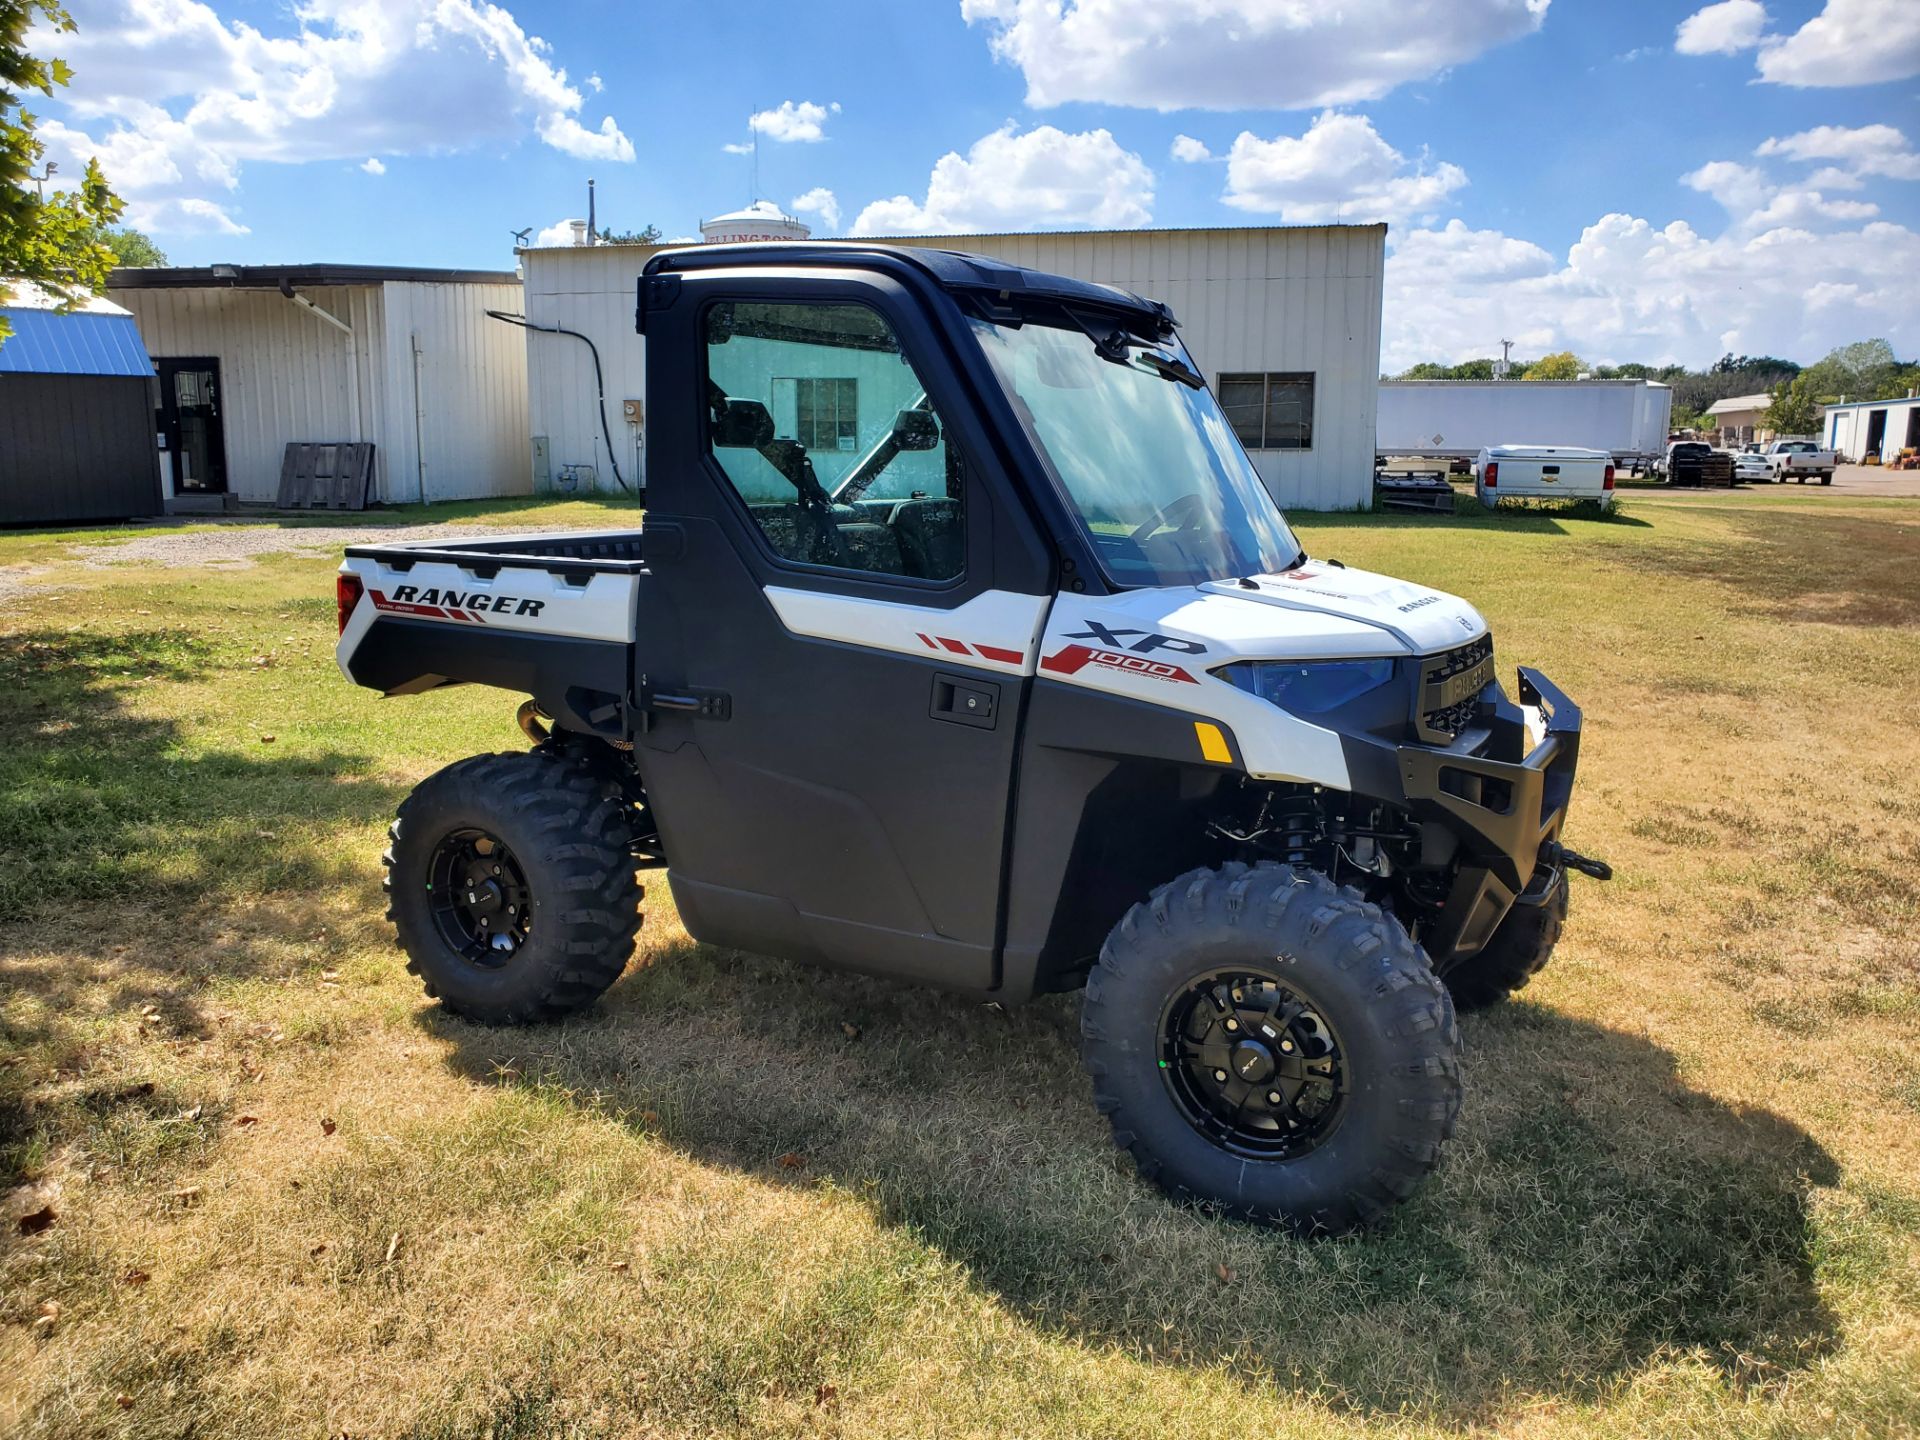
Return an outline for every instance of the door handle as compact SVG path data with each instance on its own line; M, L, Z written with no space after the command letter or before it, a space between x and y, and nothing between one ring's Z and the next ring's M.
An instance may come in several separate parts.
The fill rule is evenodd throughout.
M1000 698L1000 685L948 674L936 674L933 678L929 714L935 719L978 728L991 729L996 727Z

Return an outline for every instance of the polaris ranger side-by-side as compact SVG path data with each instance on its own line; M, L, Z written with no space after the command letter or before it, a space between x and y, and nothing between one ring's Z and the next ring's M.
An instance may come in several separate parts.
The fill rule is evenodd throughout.
M531 752L466 759L425 780L401 806L387 860L392 917L413 969L448 1009L485 1022L535 1022L586 1007L622 974L640 922L637 869L664 866L684 926L698 940L928 983L1006 1003L1084 985L1083 1050L1098 1106L1141 1171L1174 1194L1306 1232L1345 1232L1405 1197L1434 1165L1461 1103L1454 1006L1502 997L1545 963L1566 917L1568 869L1605 873L1559 843L1580 745L1580 711L1537 671L1520 670L1516 700L1501 691L1486 622L1456 597L1305 555L1159 304L1118 290L954 253L847 243L699 248L656 254L637 281L650 429L645 530L352 547L339 574L340 666L352 681L395 696L466 681L518 691Z

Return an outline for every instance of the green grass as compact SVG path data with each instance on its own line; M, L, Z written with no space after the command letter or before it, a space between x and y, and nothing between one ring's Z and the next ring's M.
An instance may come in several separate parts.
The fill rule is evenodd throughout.
M33 566L0 642L0 1164L13 1191L0 1265L0 1428L10 1435L412 1436L1329 1434L1892 1435L1920 1429L1920 801L1915 800L1920 513L1899 503L1768 493L1706 497L1630 496L1606 519L1568 511L1295 517L1311 551L1464 593L1491 618L1504 666L1537 663L1584 705L1589 727L1569 841L1618 867L1613 886L1577 885L1568 938L1522 1002L1465 1021L1469 1098L1460 1136L1431 1184L1373 1235L1312 1245L1174 1208L1135 1181L1108 1143L1075 1061L1073 996L1002 1014L937 995L693 945L656 882L639 962L595 1010L562 1027L500 1032L453 1021L422 1001L382 923L378 857L391 808L422 774L471 752L517 747L510 695L471 689L387 702L344 683L332 664L331 558L277 554L234 572L78 563L72 550L154 530L0 536L0 566ZM515 525L631 524L630 505L449 506L402 517ZM16 1235L12 1217L50 1201L59 1217L42 1235Z

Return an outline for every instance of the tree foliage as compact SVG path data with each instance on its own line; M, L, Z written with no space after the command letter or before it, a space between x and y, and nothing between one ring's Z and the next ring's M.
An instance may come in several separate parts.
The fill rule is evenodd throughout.
M599 243L614 245L654 245L659 243L663 232L655 225L649 224L639 231L623 232L603 229L598 232Z
M1813 434L1819 429L1820 419L1816 400L1805 377L1801 375L1774 388L1771 401L1762 418L1762 425L1774 434L1792 436Z
M27 33L38 18L56 32L72 32L72 17L53 0L0 0L0 291L9 279L36 282L71 304L84 294L103 291L114 253L98 233L118 219L122 207L96 162L90 159L78 185L44 195L30 177L45 151L36 135L37 117L24 107L24 98L33 90L49 96L72 79L70 67L62 60L34 55L27 50ZM8 332L0 319L0 342Z
M166 254L149 235L131 226L117 226L101 230L96 237L114 253L114 268L146 268L165 267L170 263Z
M1565 381L1574 380L1589 370L1586 364L1570 350L1548 354L1527 367L1520 378L1527 380Z

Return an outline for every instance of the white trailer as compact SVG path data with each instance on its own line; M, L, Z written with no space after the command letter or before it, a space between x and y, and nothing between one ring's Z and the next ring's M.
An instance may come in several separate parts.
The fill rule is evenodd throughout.
M1608 452L1620 463L1639 467L1665 454L1673 395L1669 386L1645 380L1523 381L1380 381L1377 414L1377 455L1472 459L1484 448L1507 445L1577 447Z

